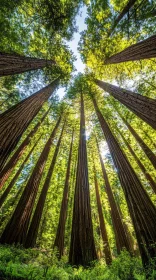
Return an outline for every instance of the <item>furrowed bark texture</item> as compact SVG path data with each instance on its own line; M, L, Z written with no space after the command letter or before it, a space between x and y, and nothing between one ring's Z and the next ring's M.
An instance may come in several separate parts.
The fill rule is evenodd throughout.
M0 174L0 188L2 188L16 164L23 154L26 148L29 144L30 143L32 138L35 134L42 123L44 121L50 110L50 107L41 119L35 126L31 132L28 135L10 159L7 163L2 170Z
M3 193L1 197L0 198L0 206L1 208L3 204L9 193L13 187L15 183L17 180L17 179L22 171L25 164L28 160L30 156L35 148L37 144L41 138L41 136L32 148L26 157L16 173L6 189Z
M6 243L11 244L15 243L15 244L19 243L23 244L25 241L27 231L34 204L38 189L39 185L42 175L49 153L56 131L60 122L61 117L60 116L42 152L28 181L21 197L14 212L3 233L0 239L0 243Z
M74 200L72 227L71 240L69 256L69 262L74 265L88 265L89 263L97 258L93 234L93 230L91 214L90 199L89 184L88 175L87 152L85 133L85 124L84 105L83 96L81 92L81 106L80 115L81 113L80 122L80 134L78 154L78 159L76 180Z
M65 183L64 188L62 201L60 213L58 226L57 228L56 239L55 237L54 247L57 247L59 252L59 257L60 259L62 255L63 257L64 247L65 227L67 216L68 201L69 185L70 174L71 162L72 155L73 141L74 132L73 130L72 137L69 154L67 170L66 175Z
M56 88L58 83L58 79L57 79L49 85L22 101L15 105L5 112L0 115L0 173L7 159L18 143L23 133L34 118L37 114L44 103L50 96L54 91Z
M116 139L113 135L108 125L99 109L95 99L93 98L94 107L98 117L100 124L109 147L110 152L116 168L118 171L118 175L124 192L128 207L133 223L138 243L142 259L144 265L148 264L150 258L154 258L156 254L156 249L153 245L155 244L156 240L156 233L155 229L156 219L156 209L147 194L140 182L137 176L125 155L121 149Z
M125 249L131 253L132 253L133 249L132 251L131 245L128 238L127 233L125 230L124 226L119 210L115 201L114 197L109 181L105 167L100 151L99 146L97 141L97 143L98 151L100 160L103 177L105 184L105 189L108 199L110 205L112 222L115 235L115 239L117 248L118 255L125 247Z
M134 5L137 0L129 0L128 2L122 11L117 17L114 22L113 26L109 32L108 31L108 36L110 36L113 32L118 24L122 19L129 11L132 6Z
M146 179L149 183L154 192L156 193L156 183L146 169L136 154L133 150L131 146L125 138L124 136L118 128L117 130L118 132L122 138L126 145L129 151L132 155L136 161L141 170L144 175Z
M105 64L114 64L129 61L135 61L137 60L155 58L156 56L156 35L154 35L142 41L137 43L130 46L124 50L114 55L105 60Z
M156 129L156 100L154 99L149 98L136 93L129 90L124 89L99 80L95 80L96 84L111 95L120 102L140 118L148 124L153 128Z
M95 165L94 166L94 178L95 186L96 198L98 211L99 217L100 226L101 234L103 242L104 248L105 260L107 265L110 265L112 261L111 251L110 249L108 237L106 227L104 218L102 208L100 196L99 192L99 188L97 179Z
M2 52L0 52L0 76L5 76L17 74L38 69L42 69L42 68L56 64L55 61L51 60L42 59L27 57L16 54L10 54Z
M36 245L36 241L40 223L45 203L48 190L50 186L50 183L55 165L56 159L59 151L60 145L62 138L65 124L64 124L55 150L49 169L40 195L37 204L32 220L28 231L24 245L26 248L33 247Z

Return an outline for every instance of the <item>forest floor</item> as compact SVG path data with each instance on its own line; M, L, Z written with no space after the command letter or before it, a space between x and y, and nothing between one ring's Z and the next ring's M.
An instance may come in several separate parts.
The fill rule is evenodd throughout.
M67 262L67 258L63 257L59 262L55 252L51 250L25 249L20 247L8 246L4 246L0 245L0 280L14 280L18 279L23 280L44 280L42 279L49 280L146 280L145 272L142 266L140 258L132 257L125 251L124 251L115 259L109 267L105 265L103 260L98 261L94 263L88 268L83 268L81 265L79 268L70 266ZM152 265L148 270L149 280L156 280L156 271L153 270Z

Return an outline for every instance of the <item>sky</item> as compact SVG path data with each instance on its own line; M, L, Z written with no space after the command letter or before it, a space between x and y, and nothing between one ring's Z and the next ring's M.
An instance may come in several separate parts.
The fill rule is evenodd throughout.
M78 32L73 34L73 40L67 43L72 51L76 57L77 59L74 63L75 69L76 67L76 72L74 74L78 73L79 72L83 73L85 66L82 61L80 57L80 55L77 49L78 48L78 44L80 39L80 32L81 32L87 28L87 27L84 21L87 14L86 15L87 10L85 6L83 6L80 10L79 14L76 18L76 24L78 27ZM58 95L60 99L62 99L65 93L65 88L59 88L57 92Z

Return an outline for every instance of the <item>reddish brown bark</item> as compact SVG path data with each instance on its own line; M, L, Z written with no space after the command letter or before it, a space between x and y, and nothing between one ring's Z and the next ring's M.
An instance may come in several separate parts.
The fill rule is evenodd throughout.
M48 190L50 186L50 182L53 174L53 172L55 165L56 159L58 154L61 141L63 135L64 127L65 124L64 123L58 142L53 156L52 161L50 165L49 170L46 177L41 193L38 201L37 204L32 220L28 231L24 245L26 248L33 247L36 245L36 241L40 223L44 207Z
M99 80L95 80L96 84L111 95L120 102L140 118L148 124L153 128L156 129L156 100L154 99L149 98L136 93L129 90L124 89Z
M131 253L133 252L133 250L130 243L126 232L124 226L120 213L113 194L109 181L105 167L99 148L98 141L97 143L98 151L100 160L103 177L105 184L105 188L108 198L108 200L110 205L112 222L115 235L115 239L117 248L118 255L124 248Z
M58 83L58 79L54 80L51 84L40 90L34 94L12 107L8 110L0 115L0 173L7 159L18 143L23 133L26 129L30 123L37 114L46 100L47 100L54 91L56 88Z
M155 207L141 184L136 174L125 155L121 149L116 139L112 133L108 125L99 109L95 99L93 97L93 101L96 112L102 129L109 147L111 155L118 173L119 178L124 192L128 207L133 223L138 243L142 259L144 265L148 264L150 258L154 258L156 254L156 249L154 245L156 241L156 233L155 229L156 219L156 211Z
M57 228L56 239L55 237L54 247L56 247L58 248L59 256L60 259L62 255L63 257L64 247L65 227L67 216L68 201L69 185L70 171L72 154L73 142L74 131L73 130L72 137L69 154L67 170L66 175L65 184L64 188L62 201L60 213L58 226Z
M5 76L17 74L38 69L42 69L42 68L56 64L55 61L51 60L41 59L30 57L26 57L21 55L15 54L10 54L2 52L0 52L0 76Z
M61 119L61 117L59 117L59 118L43 150L27 183L22 195L12 216L10 220L6 226L0 239L0 243L6 243L11 244L15 243L15 244L19 243L23 244L25 241L27 231L34 204L38 189L41 178L43 173L44 167L48 157L51 146L52 143Z
M93 230L91 214L90 199L89 184L88 175L87 152L85 133L85 120L84 107L83 94L81 93L80 126L80 135L78 153L78 159L76 180L74 202L73 214L72 227L71 240L69 258L69 262L73 265L88 265L89 263L97 258L93 234Z
M124 136L118 128L117 130L119 134L120 134L128 149L136 161L142 172L152 188L155 193L156 193L156 184L155 182L144 166L136 154L133 150L129 143L128 142L125 138Z
M156 56L156 35L154 35L142 41L137 43L130 46L124 50L118 53L113 55L107 59L105 60L105 64L114 64L129 61L135 61L137 60L155 58Z
M29 144L30 143L33 136L34 136L41 124L45 119L49 112L51 108L52 107L50 107L41 119L35 126L31 132L29 133L25 139L21 144L13 155L4 167L0 173L0 188L2 188L16 164L23 154L26 148Z
M107 232L102 209L101 201L99 193L98 181L97 181L95 165L94 166L94 178L95 186L96 198L98 211L99 217L100 227L102 239L103 240L104 250L106 264L109 265L111 264L112 260L111 252L109 244Z

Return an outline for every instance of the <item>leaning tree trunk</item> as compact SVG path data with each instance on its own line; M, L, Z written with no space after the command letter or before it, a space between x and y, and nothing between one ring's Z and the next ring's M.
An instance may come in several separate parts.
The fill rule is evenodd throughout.
M54 244L54 247L58 247L57 248L59 252L59 257L60 259L62 255L63 257L64 246L65 228L66 221L67 217L68 199L69 185L70 171L72 154L73 142L74 130L73 130L71 143L70 148L69 156L68 160L68 164L67 169L65 183L63 195L61 207L59 219L59 223L58 224L56 236Z
M41 193L32 219L31 222L26 238L24 245L27 248L33 247L36 245L36 241L40 223L47 195L48 190L50 186L50 182L52 177L57 157L59 150L64 129L65 123L64 123L59 139L53 156L49 169L49 170L46 177Z
M12 107L8 110L0 115L0 173L7 159L18 143L23 133L34 118L37 114L44 103L50 96L54 91L56 88L58 83L58 79L54 80L51 84L40 90L34 94Z
M108 37L109 36L113 33L115 29L118 24L122 19L129 11L132 6L134 5L137 0L129 0L128 2L120 14L119 14L115 20L113 25L111 29L108 33Z
M135 230L138 243L142 259L144 265L148 264L150 258L154 258L156 254L156 249L154 245L156 241L156 233L155 229L156 219L156 211L155 207L141 184L137 176L125 155L121 149L116 139L113 135L108 125L99 109L97 104L95 98L93 98L93 103L100 123L111 153L115 166L118 171L118 175L125 195L128 207L133 223Z
M95 80L96 84L111 95L120 102L124 105L135 114L153 128L156 129L156 100L154 99L149 98L136 93L129 90L124 89L99 80Z
M130 243L128 238L127 233L125 230L123 222L117 205L116 204L114 197L109 181L105 167L104 162L103 162L99 147L98 143L97 141L97 146L100 160L103 177L105 184L105 188L110 206L111 212L111 216L114 230L115 236L116 245L118 254L125 248L126 250L132 254L133 250Z
M41 178L43 173L44 167L48 157L51 146L52 143L58 127L61 119L61 117L60 116L43 150L29 179L27 183L23 193L11 218L9 222L4 230L2 235L0 239L0 243L4 243L2 244L9 243L7 244L19 243L23 244L25 241L27 231L34 204L38 189Z
M130 46L124 50L114 55L113 55L105 60L105 64L114 64L122 62L131 61L135 61L137 60L155 58L156 56L156 35L154 35L142 41L137 43Z
M56 64L55 61L51 60L41 59L30 57L26 57L21 55L15 54L10 54L2 52L0 52L0 76L5 76L17 74L38 69L42 69L42 68Z
M4 167L0 173L0 188L2 188L16 164L23 154L26 148L29 144L30 143L33 136L34 136L41 124L45 119L51 108L52 107L50 107L41 119L35 126L31 132L29 133L25 139L21 144L13 155Z
M155 182L144 166L136 154L133 150L129 143L128 142L125 138L124 136L118 128L116 128L118 132L122 138L126 145L129 151L132 155L136 161L142 172L149 183L154 192L156 193L156 184Z
M95 164L94 165L94 178L95 186L96 198L98 211L99 217L100 227L102 239L103 240L104 250L106 264L109 265L111 264L112 260L111 252L109 244L107 232L102 209L101 201L99 193L99 189L98 184L96 173Z
M16 173L15 174L11 181L4 192L3 193L1 197L0 198L0 208L1 208L5 200L10 192L14 185L17 180L17 179L22 171L24 166L30 157L30 156L35 148L37 144L41 138L40 136L39 138L30 151L26 157Z
M78 154L78 159L76 180L74 202L73 216L72 225L71 242L70 247L69 258L69 262L73 265L87 265L93 260L97 259L93 234L93 230L91 214L90 197L89 187L88 172L87 155L87 151L85 133L85 123L84 106L83 95L81 92L81 105L80 130L80 134Z

